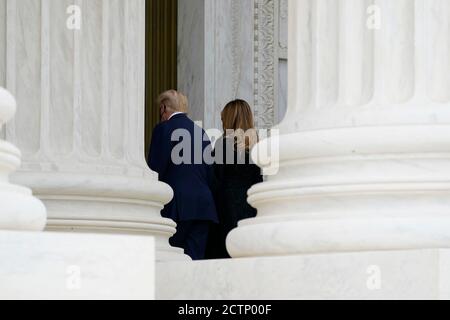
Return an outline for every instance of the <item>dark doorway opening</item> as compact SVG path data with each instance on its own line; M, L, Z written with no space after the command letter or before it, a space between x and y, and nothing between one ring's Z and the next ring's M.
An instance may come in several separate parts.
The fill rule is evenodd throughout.
M146 111L145 120L146 155L147 154L151 138L152 131L160 120L159 109L156 105L156 99L161 92L172 89L177 89L177 42L178 0L146 0L146 98L145 107Z

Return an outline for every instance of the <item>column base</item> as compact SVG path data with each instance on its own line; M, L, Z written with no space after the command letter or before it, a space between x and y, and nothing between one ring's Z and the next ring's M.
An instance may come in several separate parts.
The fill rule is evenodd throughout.
M241 221L238 228L231 232L227 240L228 250L233 258L291 255L315 253L450 248L450 150L450 139L450 125L411 125L407 126L342 128L300 132L279 137L280 154L279 173L261 184L254 186L249 192L249 203L259 210L257 218ZM263 154L269 143L264 140L257 148Z
M67 174L69 173L20 172L13 176L14 181L19 182L32 188L38 198L42 200L47 209L48 219L46 231L107 234L138 235L151 236L155 238L156 244L156 260L190 260L181 249L169 246L169 239L176 231L176 225L172 220L161 217L160 212L165 204L170 201L173 193L169 186L154 180L134 177L105 175Z
M1 285L0 300L26 300L30 300L101 299L154 299L154 280L155 246L153 237L94 235L84 235L56 233L11 232L0 231L0 281Z
M20 151L10 143L0 140L0 229L5 230L41 231L42 231L46 224L46 217L47 219L46 209L40 200L34 197L30 189L9 183L9 174L14 171L19 167L21 162L20 157ZM5 94L4 90L0 88L0 95Z
M239 228L230 233L227 243L231 255L236 258L251 257L284 256L304 254L351 252L402 250L443 248L450 248L450 218L425 217L421 218L390 218L374 217L367 219L349 218L323 219L307 219L300 221L296 219L280 222L276 220L264 219L242 221ZM345 210L341 214L345 216Z

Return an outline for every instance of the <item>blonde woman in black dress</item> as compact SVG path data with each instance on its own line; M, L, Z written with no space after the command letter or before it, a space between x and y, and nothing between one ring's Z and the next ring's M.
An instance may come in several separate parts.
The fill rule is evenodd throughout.
M247 102L242 100L236 100L227 104L221 115L224 133L223 137L216 142L215 149L215 160L214 170L216 179L215 188L215 199L219 217L219 224L214 226L210 234L207 253L207 258L214 259L229 258L226 248L226 238L230 231L237 227L239 221L257 216L257 211L248 204L247 197L248 190L254 185L263 181L260 168L252 163L250 154L252 149L258 141L252 110Z

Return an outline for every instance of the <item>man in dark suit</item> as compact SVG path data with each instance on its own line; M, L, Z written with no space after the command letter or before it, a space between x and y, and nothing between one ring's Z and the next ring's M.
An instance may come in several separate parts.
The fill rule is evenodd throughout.
M174 192L174 199L162 210L162 216L174 220L177 224L177 232L170 240L171 246L183 248L187 254L194 260L204 260L210 225L219 221L211 189L213 181L213 169L211 164L207 164L203 156L211 149L211 144L204 131L190 120L185 113L187 109L187 98L176 91L172 90L162 94L158 100L162 122L154 130L148 160L149 167L159 174L159 180L171 186Z

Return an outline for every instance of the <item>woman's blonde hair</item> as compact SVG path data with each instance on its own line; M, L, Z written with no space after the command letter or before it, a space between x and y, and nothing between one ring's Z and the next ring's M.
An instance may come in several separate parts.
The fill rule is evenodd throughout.
M250 106L246 101L238 99L230 102L227 104L221 114L224 132L226 137L234 139L236 146L240 149L250 150L258 141L258 138L255 127L253 114Z
M164 104L169 111L174 112L179 112L188 113L189 109L189 105L188 98L183 94L175 90L168 90L159 95L158 99L157 100L158 107L162 104Z

